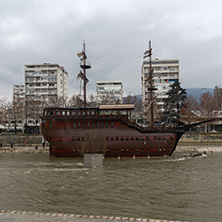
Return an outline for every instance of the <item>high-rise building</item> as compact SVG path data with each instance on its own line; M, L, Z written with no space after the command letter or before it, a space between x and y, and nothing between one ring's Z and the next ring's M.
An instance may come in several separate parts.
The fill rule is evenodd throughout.
M41 104L45 103L48 105L52 104L59 99L63 101L64 105L67 103L68 97L68 74L66 70L61 66L57 64L44 63L44 64L25 65L25 91L26 101L37 101L41 103Z
M97 81L96 92L97 90L97 96L96 96L98 105L99 104L104 103L104 102L108 104L121 103L123 102L123 86L121 81Z
M167 98L167 94L166 94L170 88L170 85L174 83L179 81L179 60L175 59L164 59L166 60L154 59L156 60L152 60L153 76L153 85L156 90L152 92L154 93L153 97L155 100L157 111L158 112L160 113L164 111L164 99ZM148 105L147 99L148 100L149 98L149 94L148 89L149 85L147 80L150 67L149 61L145 60L142 65L141 80L142 85L143 105Z
M37 64L25 65L25 107L26 129L29 128L28 130L29 132L38 131L39 127L39 120L42 113L43 108L49 106L65 106L68 101L68 74L66 70L61 66L57 64L43 63L45 64Z

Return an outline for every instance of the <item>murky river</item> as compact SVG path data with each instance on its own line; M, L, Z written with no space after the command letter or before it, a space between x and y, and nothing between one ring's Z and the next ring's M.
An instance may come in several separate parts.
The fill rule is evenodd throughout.
M121 160L113 159L105 159L103 167L90 169L84 168L82 158L56 158L50 157L46 154L0 154L0 209L46 212L71 213L76 214L96 215L138 217L170 220L183 220L207 222L222 222L222 153L213 153L203 157L185 158L177 153L171 158L131 159L125 159Z

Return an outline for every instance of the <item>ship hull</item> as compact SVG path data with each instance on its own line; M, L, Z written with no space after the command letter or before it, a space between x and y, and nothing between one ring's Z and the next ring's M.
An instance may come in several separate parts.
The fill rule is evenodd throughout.
M141 132L134 128L129 128L125 127L121 128L105 129L79 129L77 130L65 127L65 128L58 127L63 124L59 124L58 126L52 129L42 129L43 136L45 137L48 142L50 146L50 154L59 157L79 157L83 155L83 147L86 142L85 139L89 133L93 131L96 135L100 135L104 138L105 148L102 152L103 152L105 157L140 157L172 155L174 151L180 138L184 132L184 130L180 130L168 131L163 130L155 131L153 130L145 132ZM86 152L97 152L94 150L89 150ZM68 123L66 121L66 126Z
M179 140L183 134L188 128L168 129L170 128L143 128L128 119L132 106L120 105L118 106L94 108L46 108L43 113L41 127L41 131L45 139L49 143L50 149L50 155L53 155L57 157L78 157L83 156L84 153L103 153L105 157L143 157L172 155L175 150Z

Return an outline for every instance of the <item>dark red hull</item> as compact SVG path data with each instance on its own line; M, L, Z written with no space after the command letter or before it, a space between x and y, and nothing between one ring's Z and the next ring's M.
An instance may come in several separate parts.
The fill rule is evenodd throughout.
M149 130L141 127L131 122L125 117L117 115L107 115L79 116L63 115L59 116L53 115L43 115L42 120L42 133L45 138L50 144L50 154L59 157L78 157L83 155L82 148L87 142L87 136L91 131L104 138L105 145L104 154L105 157L138 157L157 156L172 155L180 138L186 130L182 129L174 129L169 130L163 129L155 129ZM86 151L90 153L90 150Z

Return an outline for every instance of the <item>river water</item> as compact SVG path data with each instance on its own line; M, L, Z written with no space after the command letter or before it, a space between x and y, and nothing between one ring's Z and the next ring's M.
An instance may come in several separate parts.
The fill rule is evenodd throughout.
M94 168L88 169L83 167L83 158L59 158L51 157L46 154L0 154L0 210L15 210L80 214L91 215L118 216L160 219L171 220L181 220L207 222L222 222L222 153L215 153L200 157L190 158L185 157L181 154L176 153L171 157L164 158L138 159L105 159L103 167Z

